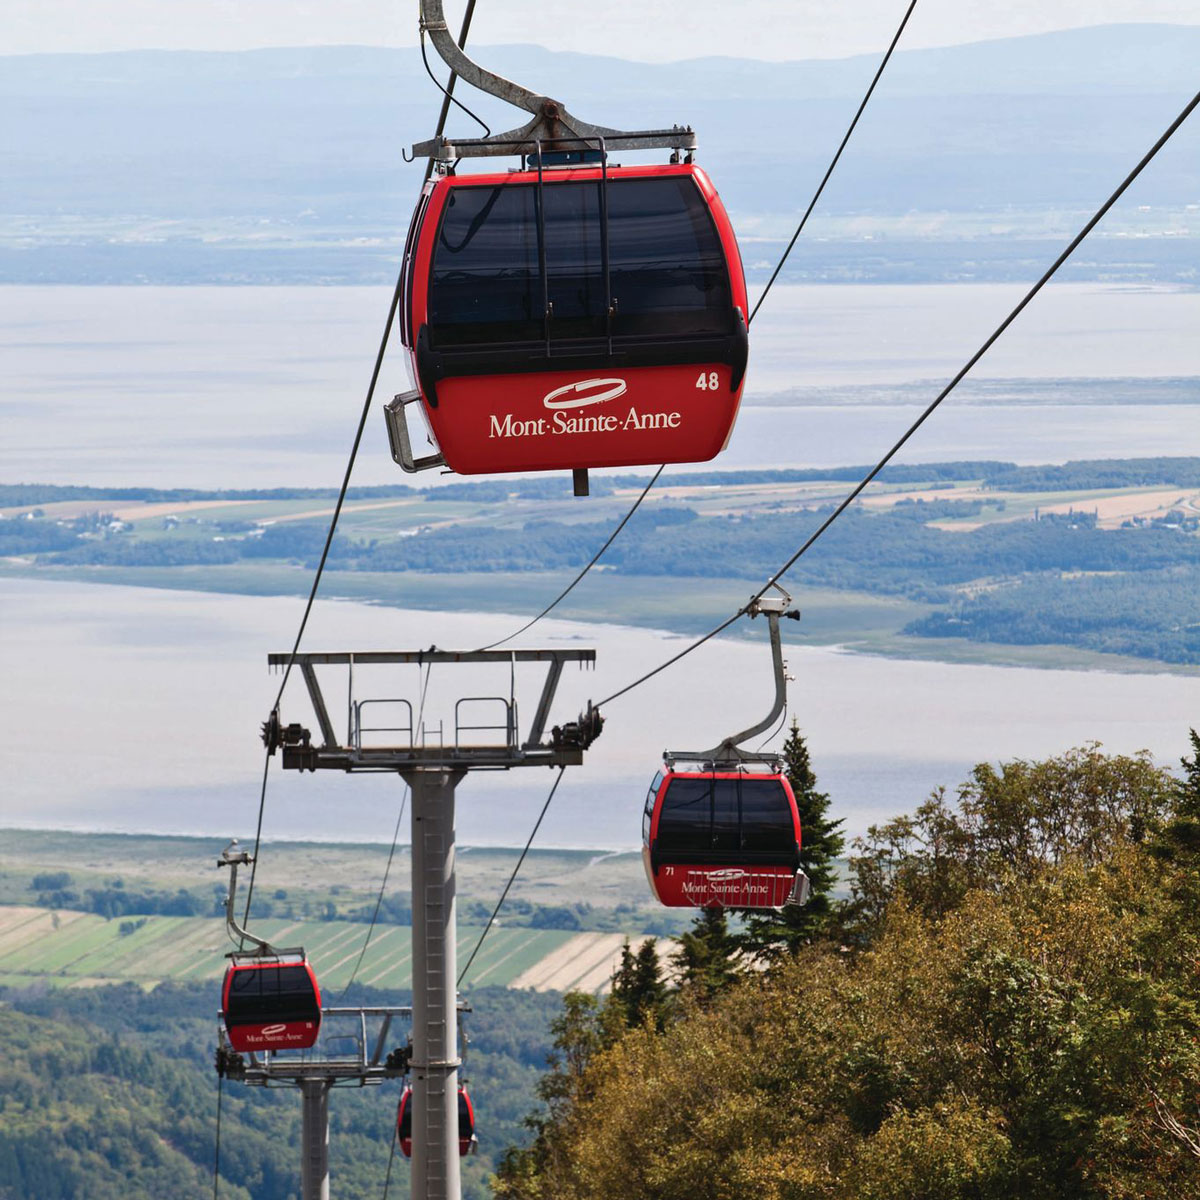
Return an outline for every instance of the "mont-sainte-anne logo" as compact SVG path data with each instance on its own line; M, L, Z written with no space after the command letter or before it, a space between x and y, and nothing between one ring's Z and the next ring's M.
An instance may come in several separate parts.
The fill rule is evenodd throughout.
M548 409L570 409L599 404L616 399L625 394L627 387L626 382L619 378L594 378L569 383L550 392L543 398L543 406Z
M272 1025L264 1026L261 1031L261 1035L268 1038L278 1036L286 1032L287 1025L283 1024Z

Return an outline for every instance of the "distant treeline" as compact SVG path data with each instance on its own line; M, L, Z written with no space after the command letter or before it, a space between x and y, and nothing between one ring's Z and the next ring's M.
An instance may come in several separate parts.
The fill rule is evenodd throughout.
M1159 486L1200 487L1200 457L1157 457L1143 459L1085 460L1054 466L1007 467L987 474L984 478L986 486L1000 490L1027 492L1073 490L1116 489L1132 487Z
M1200 487L1200 457L1157 457L1136 459L1082 460L1061 465L1027 466L992 460L890 465L878 476L881 482L896 484L932 482L981 481L985 486L1010 491L1047 491L1146 486ZM131 501L154 503L243 500L336 500L337 488L208 489L108 488L45 484L0 484L0 508L41 505L66 500ZM511 497L538 499L570 495L571 480L557 473L523 478L463 482L422 489L400 484L350 488L346 498L353 500L386 499L420 495L429 500L497 502ZM868 472L868 465L827 468L760 470L714 470L674 475L671 482L698 486L857 481ZM592 494L609 494L618 487L645 487L650 475L601 475L591 477Z
M850 507L802 561L805 585L897 597L939 608L906 628L908 635L1012 644L1057 644L1186 664L1200 663L1195 597L1200 579L1200 541L1183 511L1174 519L1114 530L1099 529L1093 511L1045 514L1042 519L986 523L973 530L950 532L933 522L977 518L986 507L1003 508L1012 492L1081 491L1138 486L1200 488L1200 458L1164 457L1032 467L996 462L890 467L886 476L895 484L985 479L995 495L984 499L901 500L885 512ZM325 519L257 525L246 521L186 522L146 537L94 512L69 523L37 515L0 521L0 555L37 555L41 565L127 568L231 565L245 560L316 564L329 531ZM605 556L606 569L629 576L768 578L828 516L831 507L706 517L683 504L652 497L631 519ZM407 535L367 540L339 534L330 546L329 566L347 572L508 573L579 570L612 533L612 517L580 523L546 517L507 527L494 522L462 522ZM530 479L466 482L422 493L425 498L500 503L509 497L546 498L567 492L568 479L541 476ZM855 480L865 468L823 470L715 472L687 476L697 485ZM361 489L364 497L407 493L409 488ZM312 499L333 493L294 490L287 497ZM606 487L638 481L631 477L606 477ZM209 493L222 499L250 493ZM194 497L201 493L146 493Z
M150 503L164 503L201 501L244 500L336 499L339 490L335 488L286 488L225 490L203 489L166 489L143 487L101 487L43 484L0 484L0 508L44 504L70 500L121 501L136 501ZM380 486L350 488L348 499L396 498L410 496L418 490L406 485Z
M1182 528L1161 524L1111 530L1098 529L1093 512L1049 514L1041 520L989 523L962 533L936 528L931 521L977 517L985 504L1004 505L996 501L903 501L884 513L851 509L815 544L803 563L805 585L894 597L940 606L938 611L906 628L909 635L1016 644L1060 644L1179 663L1200 663L1200 638L1195 597L1200 588L1200 539ZM653 503L637 513L605 556L609 570L631 576L709 577L715 574L769 577L831 510L704 518L685 506ZM607 522L575 524L540 519L512 529L468 523L392 540L360 541L338 535L330 548L329 566L342 571L447 573L570 570L583 566L612 530ZM5 522L23 527L22 553L37 549L31 535L42 528L48 539L42 561L50 564L131 567L231 564L240 560L316 563L327 532L323 522L286 522L266 527L261 536L215 540L188 536L142 539L126 534L79 541L61 550L62 529L50 520ZM983 583L977 594L964 598L962 589Z
M974 641L1014 645L1057 644L1182 664L1200 665L1200 610L1195 599L1200 592L1200 570L1194 565L1128 574L1065 577L1057 572L1040 574L960 600L909 625L903 632L924 637L958 637Z

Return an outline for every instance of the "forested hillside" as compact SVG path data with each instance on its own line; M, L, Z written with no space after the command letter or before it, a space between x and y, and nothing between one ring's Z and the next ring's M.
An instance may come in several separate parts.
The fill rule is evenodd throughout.
M699 921L682 989L672 996L647 975L629 981L643 1002L598 1004L572 995L557 1025L557 1066L540 1087L545 1106L534 1146L510 1153L501 1171L497 1194L523 1200L716 1200L746 1196L777 1200L1133 1200L1179 1200L1200 1194L1200 937L1194 920L1200 898L1200 739L1181 785L1143 757L1106 756L1093 745L1045 762L978 766L953 801L939 792L914 814L874 829L854 846L853 900L756 962L718 920Z
M8 991L3 995L0 1050L4 1065L0 1102L0 1195L41 1200L198 1200L212 1196L218 1084L213 1066L219 979L206 986L163 984L149 994L132 985L79 990ZM464 1198L478 1200L488 1195L487 1178L504 1148L529 1136L521 1121L533 1101L533 1086L549 1049L548 1026L558 995L481 988L472 995L476 1010L468 1022L473 1044L465 1069L476 1107L480 1152L464 1163ZM288 1200L299 1194L300 1096L292 1089L251 1089L226 1080L221 1103L221 1196L228 1200ZM400 1086L394 1081L379 1088L337 1090L330 1102L330 1168L335 1194L366 1197L382 1195ZM364 989L351 994L348 1003L406 1003L407 997ZM397 1153L391 1169L393 1195L407 1194L406 1161Z

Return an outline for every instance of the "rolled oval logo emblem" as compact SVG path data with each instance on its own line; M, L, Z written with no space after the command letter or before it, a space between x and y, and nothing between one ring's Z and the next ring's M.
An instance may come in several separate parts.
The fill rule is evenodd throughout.
M594 378L574 382L555 389L546 395L543 400L544 407L548 409L564 409L577 408L606 402L620 397L627 391L626 381L619 378Z
M270 1038L279 1036L285 1033L287 1029L286 1024L268 1025L263 1027L260 1032L262 1037Z

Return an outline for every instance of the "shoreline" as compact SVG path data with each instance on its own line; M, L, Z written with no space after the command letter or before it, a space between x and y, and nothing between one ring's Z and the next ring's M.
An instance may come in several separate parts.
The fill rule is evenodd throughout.
M1200 677L1200 667L1077 649L1052 642L1027 645L964 641L947 647L942 639L886 638L859 644L843 639L797 643L795 648L821 650L841 654L903 662L1116 675ZM312 574L297 567L298 585L293 591L245 587L199 588L192 579L165 580L161 573L172 568L23 568L0 559L0 583L11 580L42 584L134 588L163 594L254 599L307 600ZM319 601L335 605L360 604L370 608L508 619L518 628L530 618L504 607L485 611L475 607L447 608L444 603L423 605L420 596L398 598L336 593L317 596ZM586 615L553 616L554 621L617 632L628 631L684 639L698 636L729 614L714 612L709 620L683 619L673 626L662 622L663 612L656 612L653 621L619 620L597 621ZM464 575L421 573L415 576L424 587L444 586L448 592ZM719 640L743 645L755 640L752 628L718 635ZM517 575L496 572L487 576L492 583L518 581L531 572ZM326 571L325 580L343 580L368 573ZM546 581L546 595L561 589L561 583ZM797 601L803 606L804 589L792 583ZM138 578L138 571L155 571L154 579ZM530 601L530 609L543 607L540 597ZM106 571L106 578L96 577L96 571Z

